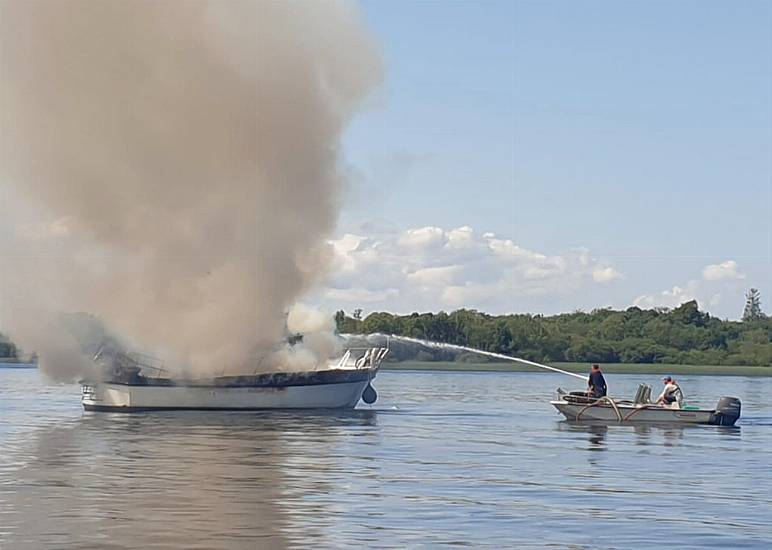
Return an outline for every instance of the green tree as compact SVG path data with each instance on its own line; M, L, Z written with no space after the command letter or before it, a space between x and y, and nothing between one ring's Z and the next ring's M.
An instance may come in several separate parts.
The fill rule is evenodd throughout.
M492 349L495 353L506 354L511 352L513 336L505 321L501 320L496 323L493 336Z
M363 322L336 313L336 322L341 332L388 333L468 346L482 350L514 355L536 361L618 362L769 365L772 361L772 319L764 317L753 322L742 323L715 318L699 310L697 302L691 300L672 310L662 309L645 310L635 307L620 311L597 309L589 313L579 311L547 317L525 314L493 316L474 310L463 309L447 313L414 313L402 316L381 312L372 313ZM398 351L394 342L393 356L403 360L414 357L418 350L406 345ZM462 356L446 356L431 348L423 348L422 353L431 355L436 360L464 360ZM482 360L478 355L467 360Z
M336 332L341 333L346 319L345 312L342 310L340 310L335 313L334 318L335 323L336 327Z
M374 333L393 334L398 334L405 335L399 330L398 318L390 313L382 312L370 313L362 323L362 329L364 333L370 334Z
M742 317L742 321L747 322L760 320L765 318L765 316L761 309L760 294L759 289L751 288L746 294L746 302Z
M9 342L0 342L0 358L17 358L17 352L16 347L13 343Z
M691 301L681 304L678 308L674 309L670 315L678 322L699 326L704 326L709 318L708 314L700 312L697 301L692 299Z

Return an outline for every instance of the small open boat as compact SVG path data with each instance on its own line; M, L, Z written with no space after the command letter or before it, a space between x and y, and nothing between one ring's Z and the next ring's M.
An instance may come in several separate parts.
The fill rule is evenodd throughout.
M298 372L274 372L237 376L225 376L203 379L184 379L171 377L151 358L135 353L100 350L93 359L99 364L98 375L92 379L82 381L82 404L86 411L119 412L132 412L158 410L248 410L271 409L321 409L354 408L361 399L367 403L373 403L378 397L371 384L389 348L351 348L337 362L312 371Z
M691 406L680 408L671 408L650 402L651 387L641 383L633 401L606 397L597 398L589 397L583 392L566 392L558 387L556 400L549 402L570 421L598 421L618 423L657 423L702 424L726 426L733 426L740 416L741 408L740 399L733 397L721 397L714 409L707 409Z

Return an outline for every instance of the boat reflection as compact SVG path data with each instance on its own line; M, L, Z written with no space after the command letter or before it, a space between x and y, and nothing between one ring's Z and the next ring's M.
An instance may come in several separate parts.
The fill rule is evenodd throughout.
M607 422L593 421L576 421L562 420L557 423L557 430L562 431L579 432L587 434L587 450L598 451L606 451L609 437L613 434L634 434L634 438L631 443L638 446L661 445L668 447L680 446L687 437L690 430L709 430L724 438L728 437L735 438L740 436L741 432L740 427L707 426L693 425L678 425L662 423L633 423L620 425Z
M0 488L0 516L3 520L2 530L21 547L100 547L123 548L114 541L131 541L132 547L237 548L245 547L290 548L312 539L323 540L322 526L308 521L305 514L320 512L302 501L311 483L315 491L325 491L325 484L337 483L333 470L343 468L346 459L331 452L352 434L377 438L377 412L369 410L338 412L104 414L84 414L81 418L38 429L5 460L18 460L12 481ZM311 442L314 454L307 453Z
M580 422L564 420L558 423L558 431L564 431L579 432L586 433L588 442L587 450L594 451L603 451L607 450L606 443L606 439L609 429L608 424L604 423L590 422Z

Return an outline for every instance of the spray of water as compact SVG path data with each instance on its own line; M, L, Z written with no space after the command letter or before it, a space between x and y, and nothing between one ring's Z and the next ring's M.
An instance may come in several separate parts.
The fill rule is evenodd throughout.
M554 367L519 358L464 346L409 337L396 335L389 335L378 333L367 335L368 340L371 337L382 339L386 339L415 344L438 349L473 353L505 361L515 362L563 374L584 380L586 380L586 376L559 369Z

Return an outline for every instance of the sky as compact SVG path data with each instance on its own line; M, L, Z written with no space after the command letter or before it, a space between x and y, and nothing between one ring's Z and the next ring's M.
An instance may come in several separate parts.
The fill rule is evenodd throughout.
M404 1L362 1L361 14L379 41L385 65L385 82L345 133L342 158L349 182L336 238L333 274L314 299L331 309L399 312L452 310L463 306L494 313L555 313L606 307L674 307L693 298L715 317L738 319L748 287L760 288L763 309L772 314L772 2L766 1Z

